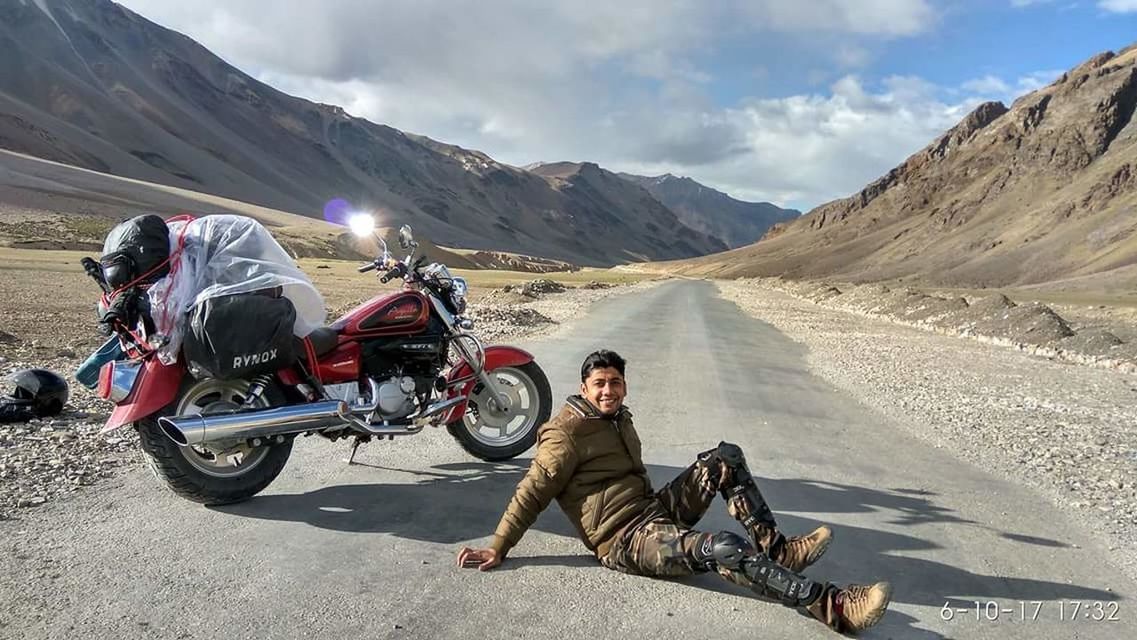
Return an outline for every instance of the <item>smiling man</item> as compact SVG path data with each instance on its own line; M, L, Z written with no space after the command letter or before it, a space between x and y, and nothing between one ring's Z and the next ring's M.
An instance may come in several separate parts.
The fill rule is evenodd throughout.
M641 455L641 444L624 401L627 391L624 360L617 353L603 349L590 354L582 364L580 395L570 396L560 413L540 428L536 454L499 524L488 549L462 548L458 555L458 566L489 570L499 565L541 513L555 498L583 541L605 567L632 574L669 578L713 570L726 579L791 607L802 608L837 632L855 632L876 624L885 612L892 591L887 582L841 588L800 575L826 551L832 539L832 531L824 525L806 536L785 537L747 468L741 448L726 442L698 455L695 463L661 489L653 492ZM728 512L742 524L750 539L728 531L709 533L693 529L717 494L724 496Z

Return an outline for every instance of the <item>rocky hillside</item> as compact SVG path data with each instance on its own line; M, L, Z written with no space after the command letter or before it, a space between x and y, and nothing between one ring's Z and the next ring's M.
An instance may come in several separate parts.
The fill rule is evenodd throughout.
M1050 85L1017 99L1009 108L1000 103L984 103L939 138L854 196L824 204L798 219L775 227L758 243L728 253L682 264L690 272L725 275L785 275L793 278L826 276L855 281L903 279L945 286L999 286L1073 280L1080 283L1134 281L1131 265L1137 261L1137 125L1132 121L1137 102L1137 46L1097 55L1067 72Z
M623 256L624 261L646 260L653 253L703 253L699 248L709 246L715 251L724 251L729 247L719 238L695 230L681 221L675 213L652 196L649 192L590 162L579 163L560 162L531 165L527 168L532 174L544 177L556 191L569 197L574 205L566 213L589 223L592 237L642 236L649 249L628 247Z
M620 176L641 186L676 214L682 223L694 229L723 240L729 247L734 248L750 244L758 240L775 224L791 220L799 216L801 212L793 209L784 209L768 202L750 202L738 200L722 192L706 186L688 177L679 177L669 174L651 177L620 173Z
M679 225L660 236L648 230L661 216L660 205L634 186L606 185L601 194L560 185L486 156L347 115L341 108L291 97L246 75L185 36L152 23L109 0L0 0L0 148L106 173L196 191L312 217L322 217L325 204L337 197L381 213L384 226L411 223L419 234L441 245L543 256L579 264L604 265L632 260L690 257L722 249L721 243Z

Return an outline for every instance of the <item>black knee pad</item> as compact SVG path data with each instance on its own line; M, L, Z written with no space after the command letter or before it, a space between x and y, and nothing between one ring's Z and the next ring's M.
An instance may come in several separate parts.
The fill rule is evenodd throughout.
M724 441L719 444L715 451L716 451L721 459L729 466L733 468L745 465L745 459L744 454L741 448L733 443L729 443Z
M702 452L697 457L701 460L708 463L717 462L722 462L727 466L733 468L745 465L745 460L743 452L741 448L734 444L725 442L721 442L716 448Z
M763 596L776 599L787 606L802 607L810 605L820 597L824 589L823 585L781 566L763 554L758 554L748 540L732 532L724 531L716 534L706 533L699 534L693 553L696 562L710 571L722 570L744 577L752 590Z
M748 540L730 531L724 531L716 534L702 533L696 543L693 554L696 561L711 570L721 567L728 569L740 569L745 559L755 555L755 549Z

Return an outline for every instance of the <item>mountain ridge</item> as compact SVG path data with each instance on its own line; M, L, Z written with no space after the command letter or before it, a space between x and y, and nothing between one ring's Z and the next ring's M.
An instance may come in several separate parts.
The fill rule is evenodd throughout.
M681 177L668 173L657 176L643 176L627 173L619 173L620 177L640 185L674 212L685 225L721 239L732 249L759 240L774 224L791 220L799 216L801 212L794 209L786 209L767 202L749 202L740 200L687 177Z
M949 130L855 194L820 205L798 219L774 226L759 242L724 254L674 263L681 271L724 276L782 276L790 278L834 278L855 282L901 279L940 286L983 287L1030 285L1073 278L1097 277L1103 284L1111 272L1137 264L1137 125L1137 46L1098 54L1072 68L1047 86L1017 98L1010 107L997 103L982 103Z
M637 191L609 181L591 190L559 189L545 178L494 160L487 155L352 116L340 107L289 96L245 74L188 37L155 24L109 0L0 0L0 48L6 59L0 73L0 148L102 172L195 191L318 218L333 199L345 199L356 208L375 211L384 225L408 224L440 245L541 256L583 265L604 266L635 260L692 257L726 248L716 239L686 228L664 206L639 201ZM659 235L642 233L648 222L661 227Z

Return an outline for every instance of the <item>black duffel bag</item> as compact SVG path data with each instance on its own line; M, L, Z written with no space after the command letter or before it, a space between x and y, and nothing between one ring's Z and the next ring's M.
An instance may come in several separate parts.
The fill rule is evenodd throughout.
M183 342L183 352L190 371L196 378L245 379L261 374L269 374L291 365L296 361L293 333L296 311L290 300L281 296L278 289L269 292L241 294L211 298L196 305L189 311L186 333Z

